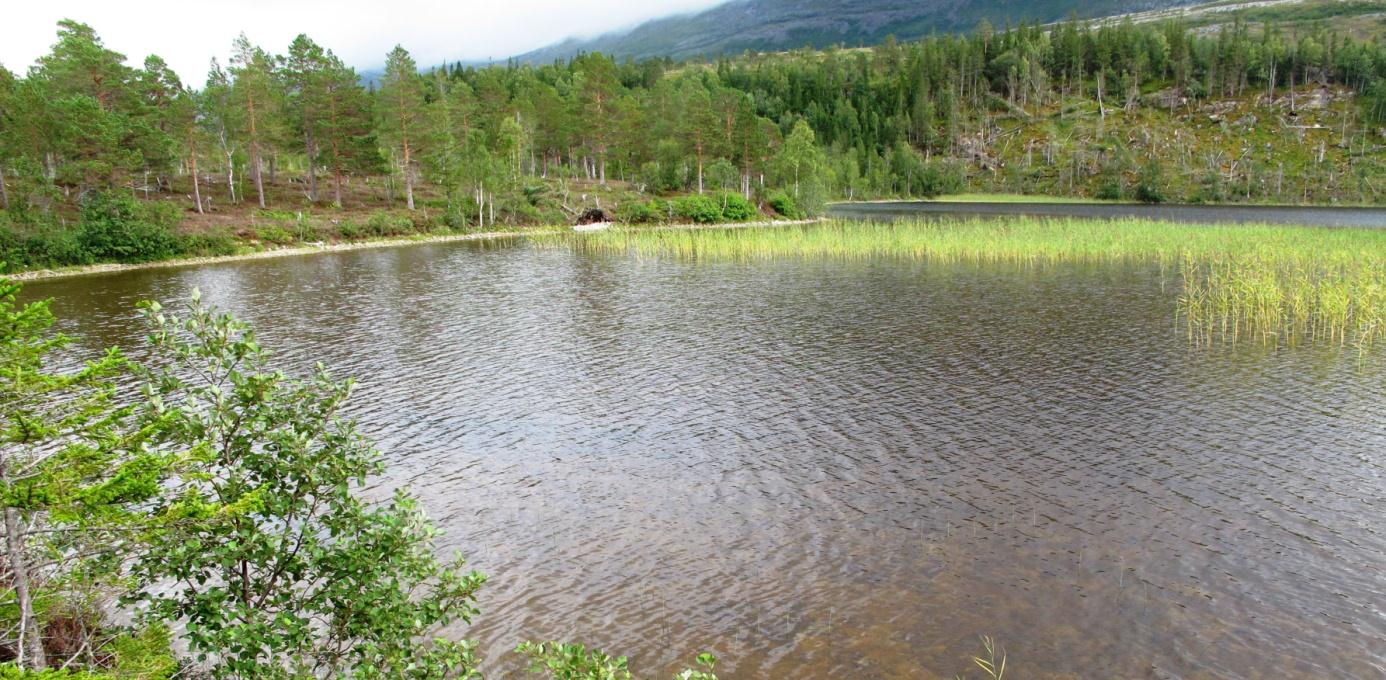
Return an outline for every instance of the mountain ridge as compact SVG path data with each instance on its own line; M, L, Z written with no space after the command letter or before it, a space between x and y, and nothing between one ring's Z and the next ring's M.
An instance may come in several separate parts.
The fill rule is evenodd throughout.
M712 57L746 51L775 51L805 47L876 45L891 34L904 41L933 33L972 30L983 18L997 26L1022 21L1055 21L1073 14L1085 19L1189 5L1194 0L1094 0L1079 3L1068 0L733 0L706 10L655 19L631 28L586 39L572 38L513 57L518 62L536 64L569 58L584 52L600 52L619 59Z

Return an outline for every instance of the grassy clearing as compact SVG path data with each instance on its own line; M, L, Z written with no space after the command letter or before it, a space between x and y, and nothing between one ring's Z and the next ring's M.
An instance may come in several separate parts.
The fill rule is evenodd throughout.
M1192 337L1200 341L1251 339L1267 342L1314 340L1368 345L1386 330L1386 231L1263 225L1190 225L1139 219L1091 220L1068 218L1017 218L1006 220L903 221L885 224L849 221L830 221L814 225L763 229L633 231L620 229L579 236L542 239L543 244L569 244L588 252L633 254L638 256L747 261L795 258L903 258L947 262L1040 264L1073 262L1157 262L1180 274L1183 287L1178 307Z

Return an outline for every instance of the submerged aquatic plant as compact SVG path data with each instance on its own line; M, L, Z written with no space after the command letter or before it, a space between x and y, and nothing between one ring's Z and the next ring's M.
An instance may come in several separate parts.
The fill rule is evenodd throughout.
M1077 262L1155 262L1180 274L1182 287L1177 310L1191 338L1200 342L1245 340L1292 343L1308 340L1369 345L1386 330L1386 232L1366 229L1331 229L1276 225L1194 225L1133 218L1104 220L1073 218L1016 217L1003 220L971 219L909 220L889 223L833 221L787 227L690 230L613 230L576 237L546 238L543 244L569 244L584 251L633 254L637 256L741 261L794 258L900 258L943 262L1041 264Z

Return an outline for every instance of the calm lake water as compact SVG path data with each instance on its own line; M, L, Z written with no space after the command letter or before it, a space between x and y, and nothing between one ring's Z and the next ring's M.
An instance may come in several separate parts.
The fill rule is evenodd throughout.
M910 201L840 203L829 206L830 216L876 220L936 216L989 216L998 217L1022 215L1037 216L1097 218L1104 219L1130 217L1179 222L1216 224L1220 223L1249 222L1335 227L1386 228L1386 208L1213 205L1188 205L1168 204L1154 205L1120 204L950 202Z
M720 656L724 678L932 678L967 673L981 635L994 636L1008 652L1010 678L1380 678L1386 661L1386 389L1381 354L1322 347L1191 347L1174 316L1178 280L1152 266L944 266L889 261L701 263L583 255L511 242L413 246L31 283L28 296L52 296L64 330L84 337L85 348L138 344L137 299L181 300L193 289L254 323L283 366L300 369L318 360L362 382L351 412L387 451L387 485L410 484L446 532L444 542L491 576L476 624L449 632L481 639L492 676L509 677L517 664L508 651L520 638L569 638L632 655L635 670L663 677L706 649Z

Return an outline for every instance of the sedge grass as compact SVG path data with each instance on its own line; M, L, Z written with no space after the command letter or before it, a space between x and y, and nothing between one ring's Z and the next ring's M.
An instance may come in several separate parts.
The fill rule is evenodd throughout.
M568 242L588 252L625 253L641 256L744 261L793 258L897 258L949 262L1043 264L1059 263L1154 262L1179 272L1182 286L1177 309L1192 338L1202 340L1255 338L1264 341L1296 342L1307 339L1368 345L1386 331L1386 230L1330 229L1277 225L1193 225L1150 220L1019 217L1003 220L969 219L891 222L829 221L811 225L774 228L695 230L611 230L546 241Z

